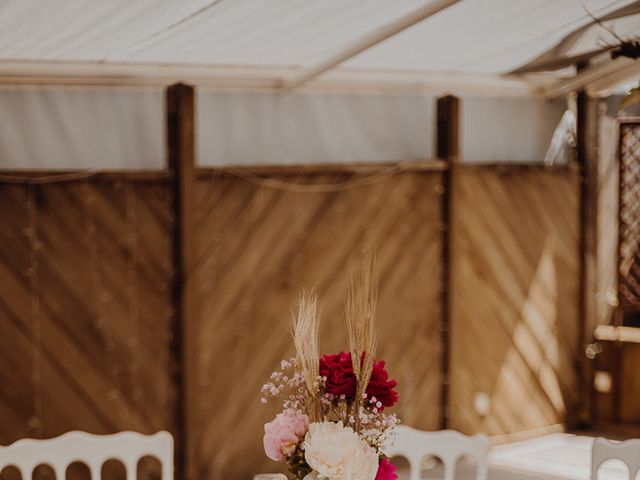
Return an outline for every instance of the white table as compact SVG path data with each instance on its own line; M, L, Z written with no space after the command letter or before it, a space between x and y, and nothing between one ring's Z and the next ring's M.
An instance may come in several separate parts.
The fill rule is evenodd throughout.
M488 459L489 480L590 480L592 437L580 436L560 433L556 433L524 441L512 443L491 448ZM607 462L600 470L598 480L628 480L628 474L624 464L616 462L612 463ZM456 480L473 480L475 470L463 466L456 476ZM434 469L427 478L431 480L443 477L440 469ZM408 471L398 471L399 480L408 479Z
M556 433L524 441L493 447L490 451L488 458L488 480L590 480L592 437L580 436L560 433ZM616 462L605 464L600 470L598 480L628 480L628 476L625 466L621 463ZM456 475L456 480L474 480L475 470L464 465ZM441 479L443 475L441 469L436 469L428 475L429 480ZM408 471L400 471L398 476L400 480L408 479Z
M492 448L489 454L489 479L494 480L590 480L592 437L579 436L568 434L556 433L520 442L505 445ZM620 462L609 462L600 469L598 480L628 480L628 474L624 465Z

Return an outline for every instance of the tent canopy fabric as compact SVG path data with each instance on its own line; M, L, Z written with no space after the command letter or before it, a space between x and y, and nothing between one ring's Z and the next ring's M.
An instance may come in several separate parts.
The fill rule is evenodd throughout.
M430 159L435 157L435 97L416 94L383 95L356 93L339 94L319 92L284 95L267 92L218 92L198 91L196 98L196 133L197 163L204 166L241 165L295 165L390 162ZM163 169L166 164L164 129L164 92L157 88L99 88L20 87L0 90L0 169L24 170L29 169L52 170L67 169L150 170ZM461 97L461 161L474 163L495 162L541 163L554 130L565 109L565 103L562 99Z
M187 66L307 69L338 53L369 34L435 0L328 0L303 2L298 0L86 0L4 0L0 5L0 65L15 62L75 62L94 64ZM550 50L574 31L594 23L589 14L601 17L638 2L622 0L461 0L436 14L376 45L340 65L341 70L388 72L429 72L498 75L514 70ZM619 21L616 27L622 37L640 36L640 22ZM595 49L608 39L604 28L601 35L589 35L579 43L579 50Z
M433 157L433 118L435 97L446 92L462 97L461 127L462 161L540 162L566 105L563 100L505 97L534 97L532 76L521 80L503 75L536 60L546 60L588 52L611 40L606 30L599 31L591 16L615 18L605 24L625 39L640 35L640 22L615 16L622 10L640 8L640 0L158 0L3 0L0 4L0 97L4 106L0 113L0 168L162 168L164 162L162 89L158 87L181 80L198 85L198 158L202 165L325 163L408 160ZM284 96L278 86L304 74L403 19L438 4L446 8L350 58L311 82L321 92L296 91ZM395 84L418 85L417 91L380 95L365 80L375 78L379 85ZM577 84L563 84L584 74L564 69L551 81L563 83L560 95ZM226 87L223 91L204 89L209 85ZM76 85L98 85L85 91ZM601 68L600 77L614 72Z

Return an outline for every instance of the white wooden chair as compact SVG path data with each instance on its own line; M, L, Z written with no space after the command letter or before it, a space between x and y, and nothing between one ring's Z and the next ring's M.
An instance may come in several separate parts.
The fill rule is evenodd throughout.
M417 480L421 479L421 468L422 460L427 456L436 456L442 460L444 467L444 480L454 480L457 460L464 456L471 456L477 461L477 469L476 480L487 480L487 463L486 459L489 448L488 438L484 435L467 436L455 431L450 430L431 432L420 431L407 426L402 425L397 428L397 437L394 445L385 449L385 453L390 457L399 456L405 457L408 461L410 466L410 480Z
M67 467L74 462L84 462L90 470L92 480L100 480L102 464L112 459L120 460L124 465L128 480L136 479L138 461L143 457L148 455L156 457L162 464L162 480L173 480L173 438L169 432L163 431L148 436L133 432L121 432L110 435L96 435L78 431L72 431L55 438L43 440L23 439L5 447L0 447L0 471L7 466L14 466L19 470L23 480L31 479L33 471L39 464L51 465L57 480L64 480Z
M606 461L615 459L620 460L626 464L629 470L629 479L634 480L640 471L640 439L629 440L622 442L612 442L604 438L600 437L595 439L592 449L591 476L591 480L597 480L599 467Z

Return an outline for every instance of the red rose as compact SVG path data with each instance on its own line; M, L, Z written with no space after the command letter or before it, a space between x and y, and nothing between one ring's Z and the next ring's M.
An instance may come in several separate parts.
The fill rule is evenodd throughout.
M338 396L343 395L350 399L355 398L356 388L356 380L352 364L351 355L347 353L341 352L334 355L325 355L320 358L319 372L321 376L326 377L325 386L325 392Z
M396 472L397 468L388 458L384 458L379 462L379 466L375 480L397 480Z
M392 407L398 400L398 393L393 389L397 386L397 382L393 379L389 380L388 374L384 367L385 367L385 361L381 361L374 364L371 378L367 387L366 391L368 398L375 397L383 406L378 408L382 411L384 407Z
M320 360L319 372L321 376L326 377L325 388L326 392L337 396L344 395L348 399L354 399L356 391L356 380L350 353L341 352L333 355L324 355ZM366 392L369 399L375 397L377 402L380 402L382 406L377 408L381 411L386 407L392 407L398 400L398 394L394 389L397 385L396 380L390 380L386 370L384 360L374 364L370 381L367 387Z

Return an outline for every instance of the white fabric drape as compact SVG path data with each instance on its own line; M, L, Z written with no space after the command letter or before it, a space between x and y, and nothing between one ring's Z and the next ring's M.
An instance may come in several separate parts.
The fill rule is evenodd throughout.
M0 89L0 169L158 169L164 166L164 141L163 94L161 90L137 89L133 90L63 89Z
M502 98L476 97L462 99L462 160L469 162L499 162L542 163L554 131L566 107L564 100L549 101L537 98Z
M196 95L198 162L203 165L258 165L381 162L432 158L435 154L435 97L403 94L386 95L364 94L308 93L297 94L205 92ZM0 169L159 169L165 166L164 99L161 89L105 89L26 88L0 90ZM470 162L542 162L554 129L562 114L565 103L523 98L462 98L462 160Z
M198 97L198 160L203 165L238 164L247 165L376 162L432 158L433 153L434 98L409 95L363 95L307 94L291 95L269 94L222 94L200 93Z

